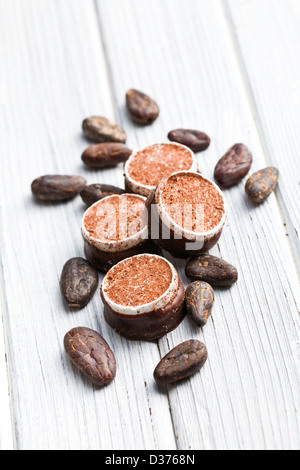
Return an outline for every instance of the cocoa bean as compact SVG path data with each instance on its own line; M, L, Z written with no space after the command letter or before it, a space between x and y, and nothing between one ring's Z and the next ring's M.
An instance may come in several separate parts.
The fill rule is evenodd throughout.
M132 119L136 122L140 124L150 124L158 117L159 113L159 108L156 102L150 97L142 92L135 89L132 89L127 92L126 97L126 102L127 108L130 114Z
M126 145L119 143L109 142L105 142L88 147L83 153L81 157L83 162L88 166L94 168L102 168L115 166L126 161L128 159L132 152Z
M224 156L220 159L215 168L214 177L219 184L224 187L228 187L236 184L249 172L252 162L252 155L248 148L243 144L236 144L230 148Z
M220 258L208 254L204 254L190 259L187 264L185 270L186 275L189 279L194 280L200 280L208 283L212 286L222 287L223 286L229 286L233 284L237 281L238 277L238 273L235 267L230 264L224 260Z
M186 290L185 297L186 309L188 314L196 324L202 327L206 324L209 316L210 316L214 303L214 292L212 287L207 283L203 281L195 281L188 286Z
M97 332L89 328L83 327L77 327L69 331L64 338L64 344L65 350L74 365L84 373L94 384L102 386L110 383L115 378L116 372L116 359L110 347L101 335Z
M195 373L203 366L207 359L207 350L205 345L201 342L197 340L188 340L178 345L170 351L167 355L163 357L154 370L154 379L159 385L163 385L173 383L188 377Z
M43 201L62 201L70 199L74 197L79 194L82 189L86 186L86 181L83 177L79 176L59 175L45 175L36 179L32 182L31 189L34 196Z
M85 137L89 140L96 142L118 142L125 143L126 139L126 135L124 131L121 126L112 123L107 119L103 117L95 116L87 118L82 122L82 127Z
M84 187L80 194L83 201L87 206L91 205L107 196L118 194L123 194L126 192L122 189L111 185L101 184L92 184Z
M268 167L253 174L247 181L245 186L245 190L248 197L255 203L263 203L270 195L275 189L278 183L279 176L279 172L277 168L272 167Z
M188 147L195 152L200 152L205 150L209 147L211 140L209 136L203 132L197 130L185 129L177 129L169 132L168 135L169 140L182 144Z
M90 301L98 285L98 271L86 260L79 257L75 257L66 262L63 268L60 280L60 284L62 295L68 306L72 308L82 308Z

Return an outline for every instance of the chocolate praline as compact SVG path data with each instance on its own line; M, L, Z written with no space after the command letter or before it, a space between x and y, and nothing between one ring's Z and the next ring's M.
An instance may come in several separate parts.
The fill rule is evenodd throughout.
M145 213L145 198L138 195L128 194L108 196L98 201L88 208L83 217L81 230L84 241L84 252L87 260L100 271L105 273L114 265L125 258L146 252L157 253L161 250L149 239ZM124 204L126 204L125 220L120 206L124 208ZM127 233L131 223L132 225L132 232ZM136 212L136 222L134 218L134 209ZM136 209L133 208L136 203ZM122 219L123 227L121 224Z
M164 178L161 181L148 197L146 203L148 214L148 223L149 235L161 249L165 250L175 257L182 259L209 251L219 241L226 219L226 210L222 192L217 185L199 173L188 171L181 171ZM190 209L192 216L188 219L189 223L185 224L185 217ZM178 213L175 212L176 216L171 215L173 210L179 211L181 223L178 222Z
M125 165L125 186L126 192L139 194L146 197L154 190L156 186L163 177L171 175L175 171L185 170L196 171L198 167L197 160L193 151L188 147L178 143L173 142L171 143L162 143L149 146L136 152L130 156Z
M174 266L168 261L160 256L148 254L142 254L123 260L108 271L101 286L101 295L104 306L104 316L108 324L121 335L132 340L146 340L150 341L161 337L173 330L180 324L185 315L184 303L185 293L184 287Z

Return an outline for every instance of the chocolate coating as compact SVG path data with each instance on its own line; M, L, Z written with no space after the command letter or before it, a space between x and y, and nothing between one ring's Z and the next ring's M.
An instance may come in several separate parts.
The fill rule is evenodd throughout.
M159 309L146 313L134 315L126 315L113 311L104 299L101 288L101 295L104 305L104 317L108 324L121 335L132 340L142 340L151 341L160 338L177 327L181 322L185 315L184 301L185 299L185 290L182 281L179 279L179 287L176 295L173 301L163 309Z

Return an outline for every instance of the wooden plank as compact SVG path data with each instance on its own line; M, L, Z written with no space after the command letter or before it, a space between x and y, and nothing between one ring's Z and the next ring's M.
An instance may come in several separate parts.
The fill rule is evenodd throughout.
M53 0L13 0L0 3L0 43L4 46L1 55L0 78L7 90L4 111L0 116L0 127L2 139L2 165L0 191L2 236L1 257L3 268L3 290L7 299L3 310L11 392L11 405L16 449L124 449L175 448L175 441L167 396L154 393L151 371L160 358L157 343L144 345L123 340L108 327L102 318L102 305L99 294L81 311L65 311L59 289L59 279L63 264L72 256L83 256L83 244L80 232L81 217L85 208L80 198L64 204L42 204L34 201L30 189L31 181L38 176L51 173L80 174L86 177L89 183L106 182L118 185L123 183L122 168L100 172L86 170L81 163L80 156L87 144L81 133L81 119L90 115L99 114L115 120L114 110L94 2L90 0ZM102 390L93 387L77 373L66 358L62 345L64 334L74 326L88 326L101 332L114 350L118 364L118 373L115 381L108 387Z
M3 323L4 319L2 315L4 311L5 298L4 294L2 290L2 282L0 285L0 310L1 314L0 333L0 378L1 376L0 385L0 414L1 418L0 423L0 450L13 450L14 446L13 441L13 434L11 418L10 407L9 385L8 383L7 368L5 348L5 342L4 327Z
M284 2L280 0L249 1L239 0L226 0L228 16L231 23L239 57L245 74L248 78L246 85L260 132L268 164L279 167L281 175L281 181L277 193L278 201L281 208L298 269L300 265L300 243L299 239L300 211L299 199L300 195L299 179L300 167L298 155L300 144L298 125L300 118L300 71L299 67L300 45L300 2L296 0L288 0Z
M6 308L6 302L5 293L3 289L4 284L2 280L3 272L3 267L0 265L0 414L1 418L0 423L0 450L13 450L13 434L10 407L10 400L7 367L6 349L5 342L6 339L4 325L4 312ZM0 70L0 111L3 116L5 112L5 106L7 105L6 86L2 75L4 70ZM3 233L0 229L0 244L2 248L4 246ZM0 200L0 213L1 215L2 205Z
M205 341L209 352L209 360L201 372L191 380L168 389L172 416L179 449L282 449L299 448L299 352L298 281L280 210L274 193L265 204L256 208L248 201L241 184L225 192L229 212L227 224L219 244L211 251L236 265L240 274L239 282L230 289L217 291L213 317L201 332L194 328L187 318L179 328L160 341L161 354L166 353L172 346L192 337ZM174 127L189 127L202 129L212 137L212 144L208 151L198 156L201 172L212 178L216 162L232 144L241 141L250 147L254 156L253 170L262 168L268 164L248 94L223 3L218 0L169 0L148 2L144 0L97 0L98 11L114 94L122 124L126 126L131 147L138 148L158 141L166 141L167 132ZM161 108L160 118L150 127L142 128L129 122L124 103L125 92L132 87L140 89L156 98ZM173 260L185 281L183 271L184 263ZM285 220L290 216L284 212Z

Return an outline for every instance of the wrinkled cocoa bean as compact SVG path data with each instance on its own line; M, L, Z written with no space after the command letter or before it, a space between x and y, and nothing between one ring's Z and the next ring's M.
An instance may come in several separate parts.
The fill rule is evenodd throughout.
M75 257L66 262L63 268L60 280L60 286L63 297L70 308L82 308L90 301L98 285L98 271L86 260L79 257Z
M110 383L115 378L116 372L116 362L115 357L110 347L101 335L97 332L89 328L83 327L77 327L69 331L64 338L64 344L65 350L74 365L82 371L94 384L102 386Z
M169 140L182 144L188 147L195 152L200 152L205 150L209 147L211 140L209 136L203 132L195 130L187 129L177 129L169 132L168 135Z
M128 159L132 152L126 145L120 143L106 142L88 147L83 153L81 157L83 162L88 166L94 168L102 168L114 166L124 162Z
M86 180L80 176L56 175L45 175L36 179L32 182L31 189L34 196L43 201L62 201L70 199L76 196L83 189L86 184Z
M116 142L125 143L126 139L126 135L124 130L118 125L112 123L107 119L103 117L95 116L87 118L82 122L82 127L85 137L89 140L96 142Z
M185 296L186 308L188 314L196 324L202 327L206 324L209 316L210 316L214 303L214 292L212 287L208 283L201 281L195 281L188 286L186 290Z
M186 275L189 279L194 280L200 280L208 283L212 286L222 287L223 286L229 286L233 284L237 281L238 277L238 273L235 267L230 264L222 259L208 254L204 254L190 259L187 264L185 270Z
M199 370L203 366L207 359L207 350L205 345L201 342L197 340L188 340L178 345L174 348L165 356L161 360L154 370L154 379L159 385L163 385L176 382L190 376Z
M270 195L275 189L278 183L279 176L279 172L277 168L272 167L268 167L255 173L248 179L246 183L245 188L246 193L251 200L255 203L263 203Z
M101 184L90 184L92 185L85 186L80 193L80 195L84 203L88 206L92 205L99 200L111 195L119 194L123 194L126 192L122 189L111 185Z
M129 112L131 116L134 121L140 124L150 124L158 117L159 113L159 108L156 102L151 98L147 95L135 89L132 89L127 92L126 97L126 104Z
M220 159L215 168L214 175L215 180L223 187L228 187L236 184L249 172L252 162L252 155L248 148L243 144L236 144L230 148L224 156Z

